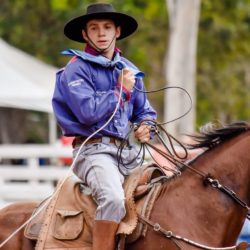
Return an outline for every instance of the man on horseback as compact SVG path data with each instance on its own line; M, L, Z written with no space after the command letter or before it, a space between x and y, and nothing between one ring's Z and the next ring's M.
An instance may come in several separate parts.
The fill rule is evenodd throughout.
M122 185L124 181L124 177L129 174L131 170L137 166L140 161L136 147L128 144L127 137L131 124L139 124L133 135L142 143L148 142L150 138L150 125L143 120L156 120L156 113L149 103L145 93L135 91L134 87L143 90L144 86L141 77L142 73L129 61L121 56L121 52L116 46L116 41L127 37L137 29L137 22L133 17L115 11L112 5L99 3L88 6L86 14L73 19L66 24L64 31L65 35L72 40L86 44L85 51L68 50L63 53L74 56L64 69L60 70L57 74L56 84L53 99L53 109L58 122L65 136L76 136L73 143L74 151L74 156L78 156L75 162L73 171L91 190L97 206L93 232L93 249L113 250L115 237L118 226L125 214L124 193ZM120 144L126 145L118 156L117 151ZM119 164L119 161L128 163L127 165ZM109 119L113 114L113 119Z

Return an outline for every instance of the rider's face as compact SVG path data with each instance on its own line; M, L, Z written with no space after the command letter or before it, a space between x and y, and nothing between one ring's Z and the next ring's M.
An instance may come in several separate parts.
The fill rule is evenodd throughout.
M120 27L116 27L115 23L111 20L107 19L93 19L95 20L90 20L87 24L85 29L83 32L83 37L88 43L90 39L99 49L104 49L108 47L109 45L110 50L114 50L115 46L116 38L120 37Z

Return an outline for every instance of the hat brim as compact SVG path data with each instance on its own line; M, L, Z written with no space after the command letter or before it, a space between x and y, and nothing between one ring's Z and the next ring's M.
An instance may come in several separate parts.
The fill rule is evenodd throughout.
M116 40L120 40L130 35L134 32L135 32L138 26L137 21L132 17L122 13L114 12L106 12L104 13L96 13L80 16L71 20L65 25L64 30L64 34L70 39L78 42L85 43L87 43L86 42L82 35L82 31L85 27L87 22L94 19L108 19L113 20L116 24L117 25L121 27L121 34L119 38Z

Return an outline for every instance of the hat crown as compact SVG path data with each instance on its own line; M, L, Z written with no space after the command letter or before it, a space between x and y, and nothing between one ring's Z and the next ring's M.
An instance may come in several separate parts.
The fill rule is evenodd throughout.
M102 4L98 3L100 4L93 4L88 6L86 14L89 15L87 14L103 13L115 12L115 11L112 5L110 4Z

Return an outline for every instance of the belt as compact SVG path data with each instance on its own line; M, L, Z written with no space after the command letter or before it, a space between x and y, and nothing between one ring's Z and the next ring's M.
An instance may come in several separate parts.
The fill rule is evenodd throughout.
M122 140L114 137L102 137L100 138L93 138L87 139L89 140L85 143L86 145L89 144L102 143L109 144L113 144L117 146L120 146L122 142ZM80 136L76 136L73 141L72 143L72 147L74 148L81 145L87 138L87 137ZM129 144L126 141L125 145Z

